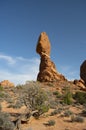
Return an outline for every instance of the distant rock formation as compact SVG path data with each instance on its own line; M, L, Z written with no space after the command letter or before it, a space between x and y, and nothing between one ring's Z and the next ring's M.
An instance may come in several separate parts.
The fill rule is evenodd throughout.
M36 49L36 52L40 55L41 59L39 70L39 72L37 78L38 81L43 82L53 81L62 80L66 80L64 76L61 74L57 72L55 65L51 60L50 57L51 47L49 39L46 33L44 32L42 32L39 37Z
M80 80L74 80L74 84L80 87L81 89L86 91L86 60L81 64L80 69Z
M2 81L0 82L0 86L5 87L14 87L14 84L7 80Z
M81 79L85 82L86 85L86 60L81 64L80 69L80 75Z
M80 79L80 80L75 79L73 83L82 89L85 89L86 88L85 85L84 81Z

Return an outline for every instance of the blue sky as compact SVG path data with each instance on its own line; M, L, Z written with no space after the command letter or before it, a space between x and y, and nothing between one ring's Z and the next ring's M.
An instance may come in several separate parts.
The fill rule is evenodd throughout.
M74 79L79 79L80 67L81 63L85 60L86 60L86 0L0 0L0 81L7 79L15 83L15 84L19 84L23 83L28 80L36 80L36 76L37 76L40 59L39 55L35 51L38 38L41 32L45 31L48 35L50 40L52 49L51 50L51 57L52 61L56 64L57 70L71 80Z

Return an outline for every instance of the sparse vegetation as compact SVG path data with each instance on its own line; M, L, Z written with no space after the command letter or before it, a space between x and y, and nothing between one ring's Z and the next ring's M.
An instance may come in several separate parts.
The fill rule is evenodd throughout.
M84 118L80 116L76 116L72 115L71 117L71 121L74 122L78 122L83 123L84 122Z
M55 120L50 120L46 123L44 124L47 126L54 126L55 124Z
M38 86L35 85L37 84L32 84L34 85L28 86L30 85L24 86L24 94L23 92L24 97L23 95L24 102L28 108L30 108L32 111L37 110L41 113L39 114L41 114L48 111L49 109L48 99L47 94L44 90L40 89L42 88Z
M0 87L0 91L3 91L3 87L1 85Z
M67 110L64 112L64 116L67 117L68 117L73 114L73 112L69 110Z
M2 92L0 92L0 99L1 101L4 96L4 93Z
M0 106L0 113L2 109L1 103Z
M71 88L67 87L66 86L63 98L63 103L64 103L68 105L72 104L72 92L71 94L70 89Z
M54 91L53 94L54 96L55 94L56 98L60 98L61 96L61 95L58 91Z
M59 113L58 110L59 109L56 109L52 112L51 112L50 116L53 116Z
M73 92L72 90L71 92L71 87L64 87L65 85L63 87L61 92L57 89L55 89L55 84L52 92L52 90L50 86L46 88L43 88L46 86L41 86L44 84L37 82L30 81L26 83L28 84L22 85L18 85L17 87L13 88L4 88L4 92L1 88L0 93L1 96L0 99L0 120L2 123L1 118L2 120L6 120L3 124L4 127L0 126L0 130L14 130L14 122L13 124L10 120L10 116L11 114L11 118L16 119L16 115L19 119L21 114L22 113L18 113L19 115L11 113L10 114L8 117L5 118L1 115L5 115L7 113L3 113L4 108L2 103L1 102L5 101L7 106L5 107L8 107L7 110L10 108L14 111L19 111L20 108L21 110L24 108L25 113L24 114L29 112L31 116L28 119L27 117L24 119L22 118L23 121L21 122L25 122L25 120L27 118L28 121L28 123L30 118L38 119L45 118L45 122L47 119L50 120L45 123L45 126L54 126L56 122L55 121L54 119L60 117L60 119L69 121L70 119L71 123L73 122L84 122L86 115L86 108L85 104L86 104L85 100L86 100L84 96L80 96L85 94L80 94L86 92L80 92L79 96L77 93L78 93L75 89L74 92L76 94L72 94ZM47 113L44 112L46 112L49 110L49 109L51 110ZM79 111L80 112L74 112L75 110ZM50 111L53 109L53 110L51 113ZM7 126L6 127L6 123L7 121ZM20 126L23 127L23 124ZM82 111L80 110L82 107ZM72 107L73 109L70 108ZM16 109L19 108L18 110ZM66 128L65 126L64 129ZM69 126L68 128L70 129ZM84 102L83 100L84 98ZM23 105L24 107L22 107ZM77 115L75 114L77 113ZM28 115L27 113L26 115ZM49 119L48 117L49 115ZM1 114L2 113L4 114ZM11 123L8 123L9 122ZM6 129L7 128L9 129Z
M14 125L10 120L10 115L6 113L0 112L0 130L14 130Z
M82 111L81 115L85 117L86 117L86 110L82 110Z
M84 104L86 104L86 92L81 92L79 91L75 93L74 96L73 96L77 103Z

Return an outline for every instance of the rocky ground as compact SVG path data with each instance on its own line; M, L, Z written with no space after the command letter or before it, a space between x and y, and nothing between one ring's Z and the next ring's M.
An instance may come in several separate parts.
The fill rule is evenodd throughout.
M0 130L86 130L86 94L85 90L81 90L81 87L78 86L73 83L74 82L65 81L47 82L43 83L32 81L30 82L28 82L24 85L19 85L15 87L4 87L0 86Z

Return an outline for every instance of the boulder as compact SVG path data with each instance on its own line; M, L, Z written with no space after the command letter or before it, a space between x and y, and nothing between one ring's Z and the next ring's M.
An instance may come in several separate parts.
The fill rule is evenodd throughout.
M14 87L15 85L9 81L7 80L2 81L0 82L0 86L5 87Z
M85 84L83 80L82 79L78 80L75 79L73 83L82 89L86 88L85 87Z
M37 78L37 80L43 82L62 80L66 80L64 76L58 72L57 72L55 64L51 61L50 56L51 47L49 39L46 33L44 32L42 32L39 37L36 49L37 53L40 55L41 59L40 58L41 62L40 60L39 72Z
M39 37L38 42L36 49L37 53L41 54L40 55L41 57L43 53L44 54L48 56L50 56L50 53L51 47L49 39L46 33L44 32L42 32Z

